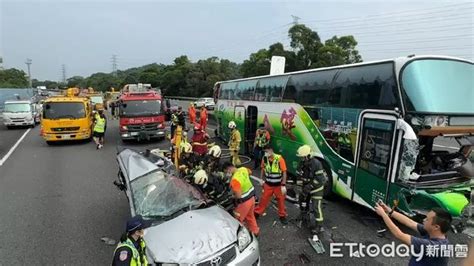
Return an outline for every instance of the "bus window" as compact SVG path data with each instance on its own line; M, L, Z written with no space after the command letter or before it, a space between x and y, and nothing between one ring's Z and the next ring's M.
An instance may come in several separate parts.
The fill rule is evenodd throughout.
M232 100L241 100L242 98L242 89L237 86L237 87L234 91Z
M220 99L226 100L230 100L234 98L234 92L236 83L232 83L223 83L220 88L221 92L219 98Z
M290 78L286 87L283 94L283 102L296 102L296 88L293 83L292 80L292 78Z
M225 100L228 99L228 92L230 91L222 89L219 95L219 99Z
M254 96L255 90L258 80L254 79L255 80L250 80L242 81L237 84L237 91L241 92L240 93L240 96L242 100L254 100Z
M297 97L297 103L304 105L314 105L327 106L328 102L328 98L332 88L331 84L334 76L335 76L337 70L331 70L329 71L322 71L299 74L292 76L290 84L294 85L296 89Z
M385 63L381 64L376 64L359 67L348 68L341 70L334 83L335 88L339 88L342 92L340 106L344 107L362 109L392 109L399 106L398 103L397 90L395 80L393 76L393 67L392 63ZM333 100L330 102L336 104Z
M283 89L285 87L288 80L289 76L278 76L274 77L265 78L260 80L256 89L256 100L264 101L281 102Z
M255 96L255 100L258 101L268 101L267 96L267 89L265 88L257 88L256 91Z
M281 102L282 98L282 93L283 87L277 86L275 86L270 88L270 101L273 102Z
M328 98L328 102L330 106L340 106L341 102L341 97L342 87L336 87L331 90Z
M220 92L220 85L219 83L215 85L213 96L214 102L217 103L217 99L218 99L220 95L219 96Z

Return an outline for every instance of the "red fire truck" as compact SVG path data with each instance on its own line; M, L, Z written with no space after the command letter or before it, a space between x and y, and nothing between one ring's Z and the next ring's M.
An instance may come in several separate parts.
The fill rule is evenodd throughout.
M150 91L130 92L123 92L119 99L120 132L121 140L149 140L153 138L165 139L165 117L163 112L161 95L155 91L149 90Z

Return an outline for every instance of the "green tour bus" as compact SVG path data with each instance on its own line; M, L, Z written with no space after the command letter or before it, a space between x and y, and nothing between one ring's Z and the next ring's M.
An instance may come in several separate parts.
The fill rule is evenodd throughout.
M230 132L226 125L233 119L242 135L241 152L251 153L257 125L263 123L272 136L271 143L275 151L286 158L289 173L295 176L298 163L296 151L300 145L308 144L324 166L327 178L326 195L336 194L372 209L378 199L395 206L411 217L424 216L428 210L434 207L442 207L457 218L466 215L474 185L473 153L474 139L474 70L472 62L457 58L441 56L410 56L394 59L316 69L218 82L214 86L215 114L218 125L216 132L221 138L228 140Z

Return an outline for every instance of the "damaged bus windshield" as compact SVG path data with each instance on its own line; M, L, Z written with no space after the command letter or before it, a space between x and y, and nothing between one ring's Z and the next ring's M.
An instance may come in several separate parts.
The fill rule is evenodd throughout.
M407 64L401 73L401 86L403 90L408 111L435 113L441 113L445 114L452 113L474 114L474 106L473 102L474 96L474 66L472 63L454 60L440 59L419 59Z

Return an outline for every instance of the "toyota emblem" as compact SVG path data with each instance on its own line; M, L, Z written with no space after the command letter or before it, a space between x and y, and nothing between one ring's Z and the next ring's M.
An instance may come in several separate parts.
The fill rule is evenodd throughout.
M145 129L146 127L143 123L141 126L141 129Z
M220 257L216 257L212 259L211 260L210 262L212 266L217 266L221 265L222 261L222 258Z

